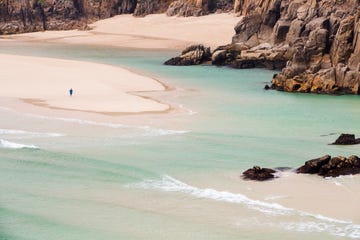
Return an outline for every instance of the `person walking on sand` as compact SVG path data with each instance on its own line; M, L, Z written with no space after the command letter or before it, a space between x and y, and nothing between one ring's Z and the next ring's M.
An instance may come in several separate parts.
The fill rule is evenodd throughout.
M69 91L70 96L74 95L73 94L73 90L72 87Z

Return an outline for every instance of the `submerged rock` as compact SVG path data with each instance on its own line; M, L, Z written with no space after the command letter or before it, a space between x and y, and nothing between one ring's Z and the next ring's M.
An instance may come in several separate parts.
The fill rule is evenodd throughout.
M336 177L341 175L360 174L360 157L353 155L347 158L342 156L334 157L332 158L328 155L323 156L323 157L307 161L304 165L297 169L297 173L317 174L324 177Z
M247 180L251 180L262 181L273 179L275 176L274 174L276 171L272 169L266 168L261 168L258 166L254 166L254 167L247 170L243 172L243 178Z
M183 50L180 56L172 58L168 60L163 64L168 65L175 65L180 66L197 65L211 60L211 57L210 48L202 45L192 45Z
M360 144L360 138L358 138L356 139L354 134L341 134L336 140L334 143L331 144L336 145L349 145Z

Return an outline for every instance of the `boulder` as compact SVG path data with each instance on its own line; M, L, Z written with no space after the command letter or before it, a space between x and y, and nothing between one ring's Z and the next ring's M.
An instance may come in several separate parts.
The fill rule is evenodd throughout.
M360 138L356 139L354 134L345 134L343 133L338 137L334 143L331 144L336 145L347 145L360 144Z
M262 181L273 179L275 176L274 174L276 171L272 169L266 168L261 168L258 166L254 166L254 167L247 170L242 173L243 178L247 180L251 180Z
M305 164L296 170L297 173L307 173L311 174L318 173L321 167L329 162L332 156L326 155L319 158L314 159L306 161Z
M320 158L307 161L304 165L297 169L297 173L317 174L324 177L337 177L341 175L358 174L360 173L360 157L353 155L347 158L342 156L334 157L332 158L328 155L327 155Z
M262 19L261 15L257 14L253 14L251 15L242 17L235 27L234 29L236 33L236 34L233 38L233 43L238 42L242 42L246 43L248 41L257 34L260 30L260 28L262 23Z
M163 64L168 65L176 65L180 66L197 65L211 60L211 55L210 48L202 45L192 45L183 50L180 56L172 58L168 60Z

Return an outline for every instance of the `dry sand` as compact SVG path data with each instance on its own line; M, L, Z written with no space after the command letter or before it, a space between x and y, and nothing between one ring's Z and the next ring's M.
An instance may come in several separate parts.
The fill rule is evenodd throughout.
M230 43L233 35L235 34L234 27L239 20L234 14L224 13L222 14L215 14L199 17L168 17L164 14L159 14L149 15L143 18L137 18L130 15L120 15L96 22L91 25L92 30L88 31L79 31L75 30L69 31L51 31L31 33L7 36L3 39L10 39L22 41L40 41L55 42L75 44L104 45L133 48L158 49L181 49L191 44L199 43L214 47Z
M0 55L0 63L2 67L0 74L0 97L22 98L25 102L57 109L65 109L94 112L113 113L126 113L159 112L168 110L169 106L150 99L145 99L129 92L155 91L164 90L164 86L152 79L132 73L127 70L116 67L84 62L4 55ZM156 14L137 19L131 15L121 15L93 23L91 31L48 31L6 36L1 37L0 41L10 41L51 42L71 44L94 45L102 45L131 48L156 49L170 49L183 48L194 43L201 43L213 47L231 42L231 38L234 33L233 28L239 19L232 14L216 14L200 17L168 17L164 14ZM67 92L72 87L75 92L74 97L69 97Z
M169 110L169 106L150 99L131 94L136 92L157 91L165 90L164 86L156 80L137 74L121 68L107 65L85 62L45 58L20 56L0 54L0 64L3 68L0 72L0 96L5 97L9 97L22 99L30 103L47 106L53 108L108 113L121 113L158 112ZM74 90L74 95L70 97L68 91L72 87Z

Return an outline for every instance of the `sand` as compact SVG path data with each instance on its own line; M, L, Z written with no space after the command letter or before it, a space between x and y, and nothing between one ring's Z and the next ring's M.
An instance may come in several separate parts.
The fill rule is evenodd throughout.
M159 14L149 15L143 18L136 18L131 15L120 15L96 22L91 25L92 30L88 31L80 31L76 30L66 31L49 31L23 34L8 36L4 36L4 40L9 39L20 41L40 41L75 44L103 45L132 48L155 49L181 49L192 44L202 43L213 48L230 43L233 35L235 34L234 27L239 20L234 14L226 13L215 14L199 17L168 17L164 14Z
M141 92L154 91L161 91L165 90L165 86L153 79L134 73L122 68L107 65L85 62L47 58L18 56L4 54L0 54L0 64L3 68L0 72L0 97L18 98L30 103L57 109L63 109L107 113L129 113L152 112L160 112L168 110L169 106L154 100L139 96ZM75 91L71 98L68 92L71 87Z
M165 112L171 107L149 98L139 97L140 92L165 90L164 86L153 79L138 75L123 68L85 62L5 55L0 55L0 62L2 69L0 76L0 97L20 98L25 102L52 109L73 110L116 114L124 113ZM69 44L94 45L101 45L130 48L153 49L180 49L195 43L201 43L213 47L231 42L234 32L233 28L239 19L232 14L216 14L200 17L168 17L164 14L156 14L147 16L143 18L136 18L131 15L121 15L96 22L91 25L92 30L86 31L73 30L69 31L46 31L6 36L2 36L0 40L0 46L2 41L37 42L51 42ZM74 89L75 95L70 98L67 93L70 88Z

